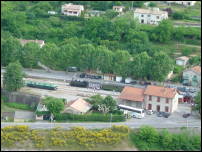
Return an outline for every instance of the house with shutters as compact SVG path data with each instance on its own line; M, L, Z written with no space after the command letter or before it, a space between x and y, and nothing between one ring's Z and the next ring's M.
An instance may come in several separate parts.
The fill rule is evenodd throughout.
M134 14L134 18L137 18L139 22L139 23L144 24L151 24L158 25L160 21L165 20L163 19L168 19L168 12L164 11L162 11L158 8L151 8L147 9L137 8L136 10L135 8Z
M197 87L197 86L201 86L201 66L195 66L193 67L188 69L184 71L183 72L182 78L183 80L183 84L189 85Z
M176 89L172 88L168 88L159 86L154 86L150 85L145 88L138 88L130 87L126 86L121 93L119 97L119 102L117 103L122 104L128 106L134 107L135 108L139 108L143 109L156 111L167 112L171 113L177 110L178 104L178 95L179 95Z
M145 90L144 95L145 109L149 110L167 112L171 113L177 110L178 104L178 95L179 95L176 89L174 88L169 88L158 86L153 86L149 85Z
M82 5L74 5L70 3L68 4L66 4L62 5L61 10L62 14L69 16L80 16L82 11L84 11L84 6Z
M124 6L113 6L113 10L119 13L119 15L123 14L123 12L125 8Z

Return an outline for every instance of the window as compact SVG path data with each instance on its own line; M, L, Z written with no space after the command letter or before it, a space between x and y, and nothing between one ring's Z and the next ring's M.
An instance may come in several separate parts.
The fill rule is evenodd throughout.
M159 16L156 16L157 19L159 19Z
M150 17L150 15L148 15L146 16Z
M157 102L160 102L160 97L157 97Z
M142 17L144 17L143 13L141 16Z
M144 23L144 20L142 18L141 23Z
M165 112L169 112L169 107L167 105L165 108Z
M152 104L148 104L148 110L151 110L152 108Z
M149 96L149 101L151 101L152 100L152 96Z
M169 99L167 97L166 99L166 103L169 103Z

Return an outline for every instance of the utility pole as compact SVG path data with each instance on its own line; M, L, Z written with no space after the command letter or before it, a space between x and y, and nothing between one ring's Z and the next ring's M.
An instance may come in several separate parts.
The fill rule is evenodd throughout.
M110 119L110 127L111 129L111 124L112 118L112 114L111 112Z

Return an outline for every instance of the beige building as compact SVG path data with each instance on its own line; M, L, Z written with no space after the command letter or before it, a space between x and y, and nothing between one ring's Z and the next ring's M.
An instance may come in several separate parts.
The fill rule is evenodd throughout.
M141 88L127 87L124 88L119 97L119 104L122 104L127 106L131 106L131 107L144 109L156 111L168 112L171 113L177 110L178 104L178 94L176 89L171 88L167 88L158 86L154 86L150 85L145 89Z
M66 4L62 5L61 10L62 14L69 16L80 16L82 11L84 11L84 6L82 5L74 5L70 3L68 4Z
M63 112L64 113L80 114L84 114L90 110L92 106L92 105L81 98L79 98L73 101L71 101L65 105L65 108Z
M194 86L201 86L201 66L195 66L191 68L184 71L183 72L183 77L182 75L183 79L183 84L186 84Z
M176 64L181 66L185 67L188 62L189 58L185 56L181 56L181 57L176 58Z
M28 43L33 42L38 44L40 47L41 49L45 44L46 43L42 40L29 40L19 39L20 42L23 47L26 43Z
M171 113L177 110L178 104L178 94L176 89L172 88L168 88L157 86L148 86L145 90L144 95L144 99L146 107L144 107L148 110L167 112Z
M151 24L158 25L160 21L165 20L163 19L168 19L168 12L164 11L162 11L158 8L151 8L147 9L137 8L134 12L134 18L137 18L139 22L139 23L144 24Z
M126 86L122 91L119 97L118 105L119 104L120 104L133 107L138 108L142 108L143 110L145 106L144 101L144 89L140 88L137 88Z

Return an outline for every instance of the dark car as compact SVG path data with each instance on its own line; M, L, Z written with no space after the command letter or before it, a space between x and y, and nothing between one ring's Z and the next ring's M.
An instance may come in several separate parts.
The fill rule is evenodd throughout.
M166 112L164 112L163 115L163 117L168 118L170 115L170 113Z
M188 113L187 114L183 114L183 118L187 118L192 114Z
M76 72L80 70L78 67L68 67L67 70L69 72Z
M157 116L159 117L163 117L163 112L157 112Z
M80 74L80 78L85 78L86 74L85 73L81 73L83 74Z

